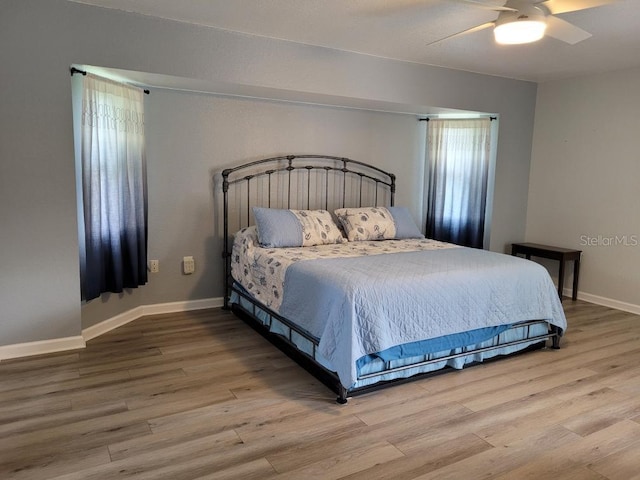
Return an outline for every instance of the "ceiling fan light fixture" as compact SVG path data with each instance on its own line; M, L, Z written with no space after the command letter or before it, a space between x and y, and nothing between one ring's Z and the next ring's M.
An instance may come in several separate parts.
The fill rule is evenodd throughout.
M502 12L497 21L494 30L494 36L497 43L509 45L531 43L539 40L543 38L547 25L544 15L527 15L517 14L515 15L511 12Z

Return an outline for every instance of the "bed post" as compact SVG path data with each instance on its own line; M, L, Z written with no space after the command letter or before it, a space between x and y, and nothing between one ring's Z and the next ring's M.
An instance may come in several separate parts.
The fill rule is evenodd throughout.
M552 338L552 349L560 349L560 328L552 324L551 329L554 335Z
M347 391L342 385L338 385L338 392L339 396L337 397L336 402L339 404L346 404L348 400L347 395Z
M225 169L222 173L223 181L222 185L223 189L223 253L222 255L224 264L223 268L224 272L224 302L223 307L225 310L229 309L230 277L230 255L228 243L228 220L229 222L228 213L228 194L229 184L228 177L232 170L230 169Z
M394 207L395 197L396 186L395 182L396 178L395 174L389 173L388 175L390 179L390 196L391 194L390 202L390 206Z

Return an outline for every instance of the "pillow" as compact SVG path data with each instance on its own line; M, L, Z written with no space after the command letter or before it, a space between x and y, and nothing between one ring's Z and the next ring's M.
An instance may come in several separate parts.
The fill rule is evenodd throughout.
M421 233L408 209L405 207L387 207L394 220L396 227L396 234L395 238L398 239L425 238L425 236Z
M346 208L334 210L342 225L349 241L382 240L395 238L396 232L396 227L391 214L388 209L381 207L363 207L359 208Z
M278 247L294 247L341 243L346 241L327 210L290 210L253 207L253 211L258 232L260 246L273 248Z
M334 211L346 233L349 241L359 241L414 238L424 238L415 224L408 210L404 207L361 207L357 208L345 208Z

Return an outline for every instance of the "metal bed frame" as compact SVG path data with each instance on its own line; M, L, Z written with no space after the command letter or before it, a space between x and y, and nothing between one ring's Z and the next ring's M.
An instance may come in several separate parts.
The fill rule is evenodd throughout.
M394 174L362 162L342 157L319 155L289 155L257 160L222 171L224 238L223 249L225 285L224 308L230 309L238 316L337 394L337 403L346 403L349 396L366 393L395 384L435 375L452 369L448 366L443 369L361 387L348 389L341 384L336 373L329 370L316 361L315 354L319 340L290 319L285 318L254 299L235 283L231 275L232 233L253 224L251 206L294 209L317 209L332 210L338 208L367 206L394 205L396 187ZM533 349L544 348L548 339L552 340L552 348L559 348L560 331L557 327L548 325L547 334L475 349L395 368L389 366L382 372L360 376L359 380L380 376L390 373L519 344L535 343L529 347L512 355ZM294 332L311 343L313 347L312 353L308 354L298 349L291 337ZM288 336L272 333L270 329L274 319L288 327ZM515 324L512 328L527 328L527 338L531 325L548 323L543 319ZM233 291L251 307L238 303L230 304L230 298Z

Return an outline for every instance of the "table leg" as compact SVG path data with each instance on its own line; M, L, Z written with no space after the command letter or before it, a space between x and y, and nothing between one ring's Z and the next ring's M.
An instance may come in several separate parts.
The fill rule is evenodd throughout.
M564 274L565 270L565 263L564 259L560 259L559 273L558 282L558 293L561 301L562 301L563 295Z
M573 283L572 298L573 302L577 300L578 286L579 275L580 265L580 259L576 259L574 262Z

